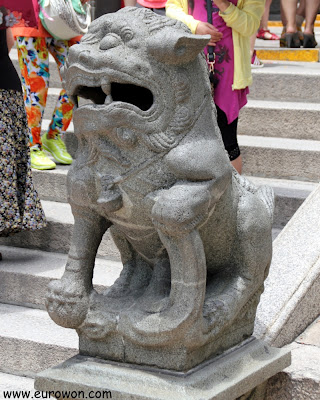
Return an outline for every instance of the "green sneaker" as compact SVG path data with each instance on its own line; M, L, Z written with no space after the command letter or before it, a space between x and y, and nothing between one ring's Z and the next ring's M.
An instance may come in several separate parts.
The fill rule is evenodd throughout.
M45 170L54 169L56 168L56 164L43 152L39 146L40 145L35 145L31 147L30 146L31 167L31 168L39 170Z
M60 135L56 135L56 137L52 139L48 139L47 137L47 133L46 133L41 137L42 141L43 149L51 154L57 162L61 163L62 164L69 165L73 162L71 155L67 152L65 144L61 138Z

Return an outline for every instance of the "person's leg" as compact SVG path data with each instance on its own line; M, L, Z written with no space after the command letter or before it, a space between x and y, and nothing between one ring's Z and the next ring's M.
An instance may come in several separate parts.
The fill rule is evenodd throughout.
M272 2L272 0L266 0L264 13L261 19L260 26L258 31L257 38L267 40L279 40L279 36L275 34L270 32L268 28L268 24L270 11L270 7Z
M238 118L237 118L229 124L225 112L216 105L217 115L217 121L221 134L224 146L229 156L229 159L234 168L241 174L242 170L242 158L240 153L240 149L238 145L237 138L237 134Z
M231 161L231 163L235 169L236 169L239 174L243 173L242 172L242 158L241 153L237 158Z
M286 22L286 33L284 34L283 41L280 46L285 46L291 48L299 48L301 44L299 34L297 30L296 20L297 4L297 0L281 0L282 12L284 16L283 18Z
M305 13L305 26L304 33L313 35L314 31L314 24L320 5L320 0L306 0Z
M300 0L299 5L297 9L296 16L296 20L297 26L301 28L301 26L305 18L305 9L306 1L304 0Z
M258 57L257 58L256 52L254 48L257 35L255 34L250 37L250 49L251 67L254 68L260 68L264 66L264 65Z
M48 136L50 138L54 138L58 134L64 133L68 127L72 119L73 104L67 95L65 90L62 89L53 114L52 121L49 127ZM61 40L51 39L49 47L49 51L54 58L58 66L59 74L61 69L64 65L67 58L70 45L69 41L65 40ZM61 76L60 74L60 79L62 79Z
M283 11L286 22L286 32L289 33L293 33L297 32L296 21L297 4L297 0L281 0L282 10Z
M21 77L28 120L28 125L31 130L31 137L30 139L31 145L41 144L41 126L42 118L46 104L49 81L49 60L48 53L44 38L21 37L17 37L17 45L18 55L21 73Z
M266 0L264 13L263 13L260 24L260 29L268 30L268 24L270 11L270 7L272 2L272 0Z
M48 51L46 46L45 39L41 38L23 37L17 37L17 45L18 55L21 72L21 78L24 95L25 105L30 132L31 164L32 168L43 170L46 169L52 169L56 166L54 162L48 158L42 150L41 135L41 126L44 109L46 105L49 81L49 62Z
M319 8L320 4L320 0L304 0L306 1L305 8L305 27L303 35L303 47L306 48L313 48L317 46L317 43L315 39L314 32L314 24Z
M72 164L72 158L67 151L64 143L61 138L61 134L64 134L68 127L72 119L73 104L67 95L65 90L62 89L53 112L52 119L47 133L43 137L43 145L45 150L51 153L55 160L63 164ZM65 63L68 54L69 46L69 42L66 40L57 40L53 38L48 38L47 43L49 51L55 59L56 63L57 63L59 72Z

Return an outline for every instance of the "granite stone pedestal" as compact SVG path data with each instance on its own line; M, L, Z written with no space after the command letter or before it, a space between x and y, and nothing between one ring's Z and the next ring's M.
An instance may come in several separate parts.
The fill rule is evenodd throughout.
M273 348L265 343L252 337L241 344L227 351L221 355L205 362L185 373L127 364L106 361L95 358L82 356L76 356L55 367L40 373L35 380L35 388L40 391L53 392L58 395L64 391L72 392L73 399L76 392L80 393L79 398L111 398L119 400L145 400L149 399L166 400L175 399L184 400L232 400L244 395L269 378L290 365L290 350Z

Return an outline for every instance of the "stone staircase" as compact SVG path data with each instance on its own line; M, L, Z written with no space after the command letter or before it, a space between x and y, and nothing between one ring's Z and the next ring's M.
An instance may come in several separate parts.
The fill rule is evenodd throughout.
M78 339L74 331L57 326L48 316L44 304L46 287L49 281L60 277L63 271L73 228L73 218L66 196L66 178L68 167L59 165L55 171L33 171L34 181L42 201L49 225L39 232L18 234L10 238L0 238L0 244L3 260L0 264L0 400L4 390L29 390L32 386L32 378L37 372L52 366L77 353ZM273 187L276 195L276 204L273 233L275 238L305 199L316 188L320 175L319 158L320 154L319 121L320 99L320 63L305 63L279 62L266 64L264 68L253 70L254 82L251 88L248 105L242 110L239 123L239 140L244 160L244 173L256 184L267 184ZM99 248L94 277L94 284L98 291L112 284L122 270L118 252L107 233ZM52 58L50 62L51 82L47 109L44 118L43 129L48 126L50 116L59 92L60 81ZM72 123L65 138L72 148L72 134L73 128ZM17 55L13 49L12 58L17 68Z
M258 57L264 60L290 61L303 62L320 62L320 33L319 29L320 25L320 13L315 22L315 37L318 44L315 48L298 48L293 49L282 47L280 47L280 40L273 41L258 39L256 40L255 47L256 48ZM277 15L277 20L273 21L269 21L268 27L271 31L279 36L282 34L283 26L280 20L280 15ZM302 31L304 28L304 23L302 26Z

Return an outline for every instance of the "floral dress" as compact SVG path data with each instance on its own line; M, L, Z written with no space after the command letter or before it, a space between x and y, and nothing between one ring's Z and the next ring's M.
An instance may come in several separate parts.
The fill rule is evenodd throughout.
M39 198L37 193L33 186L30 163L29 144L29 128L28 128L23 96L20 82L17 74L8 55L8 51L6 41L6 30L0 30L0 77L5 77L5 79L0 79L0 236L6 236L24 230L33 230L43 228L46 224L45 218Z

